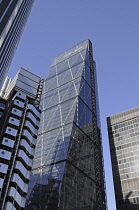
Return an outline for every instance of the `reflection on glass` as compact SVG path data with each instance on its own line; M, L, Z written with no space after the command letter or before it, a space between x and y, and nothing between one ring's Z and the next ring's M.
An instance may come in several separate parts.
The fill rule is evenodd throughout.
M95 99L92 102L92 91L94 91L94 81L91 83L90 79L91 75L90 60L92 58L89 52L90 41L86 39L86 41L55 58L49 73L49 74L54 76L45 80L44 91L41 102L43 109L41 117L39 132L36 149L32 173L27 200L26 209L32 209L41 210L45 209L60 210L64 210L83 209L88 210L97 209L98 205L102 209L106 209L105 196L103 178L103 171L101 159L101 148L100 143L101 141L99 129L97 126L97 113L93 114L93 107L96 106ZM98 141L100 149L96 148ZM96 168L96 161L98 161L98 168ZM93 102L95 106L91 106ZM99 183L96 179L99 178ZM96 134L94 131L95 128Z

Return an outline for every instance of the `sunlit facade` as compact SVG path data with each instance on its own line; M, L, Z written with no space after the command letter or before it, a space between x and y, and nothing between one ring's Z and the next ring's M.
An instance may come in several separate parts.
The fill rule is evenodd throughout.
M104 179L103 163L101 141L101 137L97 91L95 63L92 54L92 45L90 40L86 40L55 58L44 83L43 93L41 101L42 109L40 124L35 152L32 174L26 204L26 209L43 210L43 209L60 210L69 210L74 209L83 210L89 210L106 209L106 199Z
M118 210L138 210L139 208L139 107L134 108L113 116L107 118L109 137L111 155L114 184L117 209Z
M13 80L6 80L5 85L2 90L0 100L0 210L17 210L25 208L25 204L28 187L35 149L36 142L40 119L41 111L41 106L39 105L43 81L40 77L22 68L21 68L16 75Z
M25 24L31 9L34 2L34 0L1 0L0 3L0 29L0 88L1 88L10 65L12 59L19 41L20 37L25 26Z

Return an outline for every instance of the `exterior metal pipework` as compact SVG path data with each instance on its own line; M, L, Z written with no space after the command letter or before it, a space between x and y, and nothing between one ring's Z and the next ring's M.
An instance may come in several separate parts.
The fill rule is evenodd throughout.
M0 155L2 159L2 163L0 163L1 167L0 174L2 173L2 178L0 179L1 197L2 198L1 207L2 210L4 209L8 210L12 208L13 209L24 209L25 205L25 198L27 194L28 188L28 183L30 178L30 174L32 166L32 160L34 156L34 152L35 148L37 132L39 126L40 112L39 105L31 104L28 99L23 93L17 92L14 97L10 109L9 114L6 120L6 125L4 131L1 136L2 137Z

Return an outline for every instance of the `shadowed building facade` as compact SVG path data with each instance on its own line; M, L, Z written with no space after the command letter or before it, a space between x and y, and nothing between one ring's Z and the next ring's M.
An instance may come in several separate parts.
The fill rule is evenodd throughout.
M126 111L112 116L107 118L108 130L111 156L113 176L114 182L115 194L116 200L117 210L138 210L139 208L139 107L137 107Z
M29 14L31 9L34 2L34 0L1 0L0 3L0 22L1 20L0 27L0 88L1 88L10 65L11 61L13 57L20 38Z
M106 209L106 199L104 179L103 162L102 154L101 137L97 91L95 62L93 60L91 40L86 40L55 58L49 71L46 79L44 83L43 92L41 101L42 111L33 166L32 173L26 205L26 209L43 210L43 209L56 210L70 210L74 209L83 210L89 210Z

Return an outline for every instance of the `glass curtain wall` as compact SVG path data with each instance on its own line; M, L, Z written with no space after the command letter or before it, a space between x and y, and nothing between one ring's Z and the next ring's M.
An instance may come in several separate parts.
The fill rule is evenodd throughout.
M91 44L90 40L86 40L78 45L55 58L50 69L47 77L45 81L41 103L43 108L40 125L31 179L29 187L29 192L27 198L26 209L44 209L59 210L82 209L86 210L99 209L106 209L106 204L104 188L103 169L101 148L95 156L96 149L96 142L101 144L100 134L98 137L98 129L99 129L97 117L96 102L94 102L95 112L95 117L93 113L93 108L92 91L96 94L95 87L95 78L92 82L91 73L91 59L93 62L92 54L90 54L90 48ZM97 156L98 169L97 173L99 178L99 183L97 183L96 176L96 158ZM96 140L94 140L94 124L96 131Z

